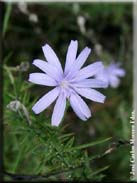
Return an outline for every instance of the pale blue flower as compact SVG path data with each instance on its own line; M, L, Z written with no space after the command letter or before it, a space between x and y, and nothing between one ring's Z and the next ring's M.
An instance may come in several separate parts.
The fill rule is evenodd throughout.
M125 75L125 70L121 68L120 69L120 64L118 63L112 62L111 64L105 67L104 68L101 72L97 73L96 78L101 80L105 82L109 85L114 88L117 88L119 86L120 82L119 76L120 77L124 77Z
M56 87L46 94L40 99L37 102L32 109L36 114L38 114L47 108L51 104L56 100L56 103L53 111L51 123L55 126L58 126L61 121L63 117L66 105L66 100L68 99L72 108L79 118L85 121L91 116L91 112L88 106L80 96L84 97L93 101L104 103L105 97L104 95L92 88L105 88L108 86L104 82L93 78L89 80L89 78L94 76L104 68L102 62L97 62L89 65L81 69L90 54L91 50L87 47L76 57L78 46L78 42L72 40L69 45L66 57L65 69L63 70L60 62L58 58L52 48L47 44L42 47L45 57L47 61L44 61L37 59L33 61L33 64L43 71L45 73L31 73L29 76L29 81L36 84L54 87Z

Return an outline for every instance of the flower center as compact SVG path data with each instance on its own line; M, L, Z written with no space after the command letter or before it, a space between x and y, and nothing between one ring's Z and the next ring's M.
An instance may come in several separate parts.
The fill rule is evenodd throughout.
M60 83L60 85L61 87L66 89L66 87L67 89L69 85L68 81L64 80L63 79Z

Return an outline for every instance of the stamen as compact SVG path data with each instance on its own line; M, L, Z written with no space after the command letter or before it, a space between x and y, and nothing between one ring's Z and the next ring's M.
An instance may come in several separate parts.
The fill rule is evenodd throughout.
M64 88L68 88L69 84L68 81L64 80L62 80L60 84L61 87Z

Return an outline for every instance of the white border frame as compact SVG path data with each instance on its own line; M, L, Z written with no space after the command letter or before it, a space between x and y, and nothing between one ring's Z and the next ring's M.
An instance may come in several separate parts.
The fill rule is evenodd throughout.
M137 120L136 122L137 116L137 111L136 113L137 107L137 0L0 0L3 2L16 3L20 2L37 3L43 3L41 2L49 3L62 2L66 3L66 2L70 3L79 2L83 3L90 2L98 2L103 3L101 2L116 3L114 2L121 3L127 2L131 3L132 1L133 5L133 19L134 23L133 32L133 62L134 60L133 69L133 75L134 79L133 94L134 98L133 99L133 110L135 111L135 115L134 124L136 134L135 132L134 137L134 156L134 174L135 172L133 179L135 181L137 181Z

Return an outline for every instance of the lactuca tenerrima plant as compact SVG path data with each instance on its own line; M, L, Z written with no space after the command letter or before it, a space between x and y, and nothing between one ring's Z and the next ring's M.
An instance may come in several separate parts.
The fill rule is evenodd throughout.
M66 100L68 99L72 108L79 118L85 121L91 116L91 112L88 106L80 96L84 97L93 101L104 103L105 97L104 95L92 88L106 88L107 84L100 80L94 78L90 78L94 76L104 68L104 67L101 61L96 62L85 67L81 68L86 61L91 51L88 47L84 48L82 52L77 56L78 42L72 40L69 45L66 57L66 61L64 71L63 70L60 62L57 56L51 47L47 44L42 47L45 57L47 61L37 59L33 61L33 64L43 71L45 73L31 73L29 76L29 81L36 84L56 87L46 94L40 99L37 102L32 109L37 115L44 110L57 99L53 112L51 122L53 126L58 126L60 123L63 117L66 105Z

